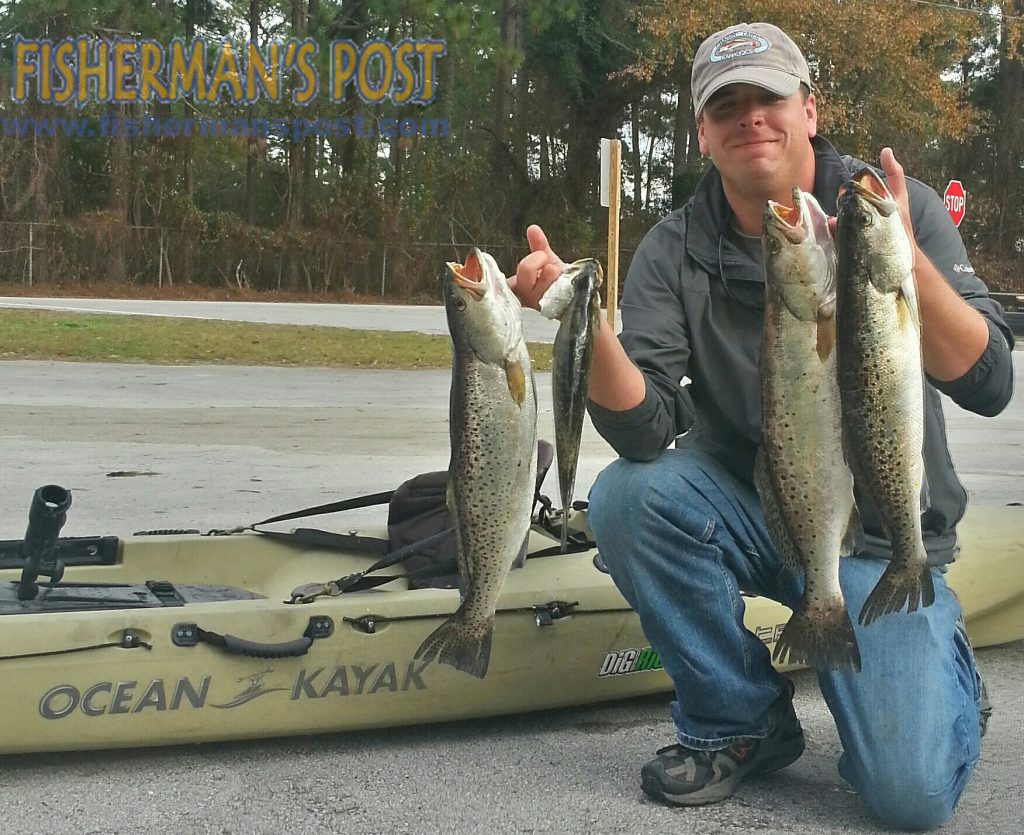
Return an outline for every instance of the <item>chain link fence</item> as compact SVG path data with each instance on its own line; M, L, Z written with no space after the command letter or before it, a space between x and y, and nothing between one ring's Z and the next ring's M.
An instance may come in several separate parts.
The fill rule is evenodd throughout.
M57 283L65 288L92 283L122 283L126 285L173 288L188 284L210 288L225 287L257 291L289 291L322 295L376 297L415 303L436 303L441 299L440 281L446 261L464 259L472 245L492 253L502 269L512 274L519 259L527 253L526 242L440 242L345 239L325 230L280 231L247 226L228 216L204 217L189 228L123 225L100 216L73 222L0 222L0 275L29 289ZM627 271L633 247L619 249L620 284ZM566 258L593 256L606 263L606 252L572 253L570 245L564 252Z

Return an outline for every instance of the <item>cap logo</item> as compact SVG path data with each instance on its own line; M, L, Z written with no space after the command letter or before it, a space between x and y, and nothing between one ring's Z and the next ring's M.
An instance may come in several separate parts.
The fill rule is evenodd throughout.
M751 32L742 31L732 33L724 37L715 44L710 55L710 61L715 63L740 57L762 53L766 51L771 47L771 43L766 38Z

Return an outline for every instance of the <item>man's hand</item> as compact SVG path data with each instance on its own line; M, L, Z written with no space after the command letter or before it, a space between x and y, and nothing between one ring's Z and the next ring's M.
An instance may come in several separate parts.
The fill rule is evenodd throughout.
M938 380L947 381L958 379L974 366L988 345L989 329L982 316L962 299L917 244L911 220L906 179L902 165L897 161L891 148L885 147L881 153L880 162L886 175L887 185L898 205L900 214L912 248L914 276L922 325L922 355L926 372ZM950 224L950 234L957 234Z
M642 374L626 355L618 339L602 313L595 340L588 395L591 400L610 410L621 411L633 408L645 400L646 384ZM531 252L518 263L516 274L509 278L509 284L524 306L539 309L539 300L564 271L566 265L551 249L547 238L540 226L532 225L527 228L527 238Z
M551 250L547 237L539 225L530 225L527 230L527 240L532 252L518 263L515 276L510 277L509 284L524 306L539 309L539 300L565 269L565 263Z

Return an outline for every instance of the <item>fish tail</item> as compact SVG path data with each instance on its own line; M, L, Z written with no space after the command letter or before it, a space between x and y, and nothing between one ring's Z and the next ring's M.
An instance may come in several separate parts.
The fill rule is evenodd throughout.
M888 567L866 600L860 612L859 623L866 627L884 614L900 612L906 604L908 613L916 611L920 607L925 607L934 603L935 595L933 580L929 566L924 561L900 562L893 560Z
M494 620L493 616L484 622L470 620L465 616L463 606L444 622L425 639L415 653L414 659L429 662L436 660L481 679L486 675L489 664Z
M858 645L846 605L841 596L824 607L814 607L803 604L797 608L777 642L773 654L773 660L777 662L811 666L821 669L861 671L861 660Z

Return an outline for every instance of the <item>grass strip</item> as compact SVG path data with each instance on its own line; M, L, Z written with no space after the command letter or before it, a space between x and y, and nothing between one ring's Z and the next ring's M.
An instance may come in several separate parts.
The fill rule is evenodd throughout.
M56 311L13 310L0 310L0 358L102 362L134 362L154 364L210 364L407 369L439 369L451 367L451 343L448 337L415 333L358 330L318 326L283 325L165 317L98 314L69 314ZM551 370L551 345L533 342L528 346L536 371Z

